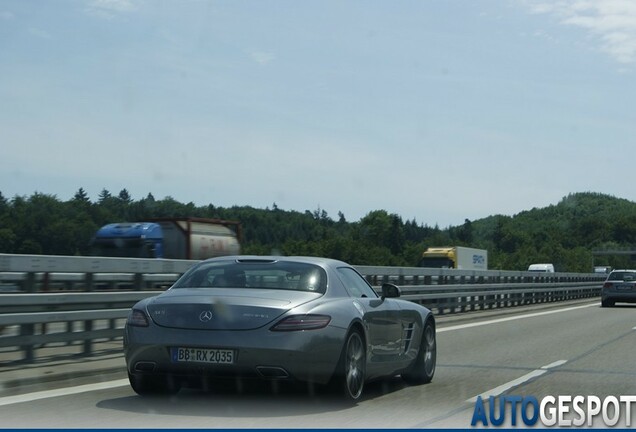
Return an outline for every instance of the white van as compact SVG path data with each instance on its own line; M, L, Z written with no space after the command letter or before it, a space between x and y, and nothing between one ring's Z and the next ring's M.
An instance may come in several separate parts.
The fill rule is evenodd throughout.
M541 263L537 264L532 264L528 267L528 271L531 272L536 272L553 273L555 272L554 265L550 263Z
M593 272L596 273L608 274L611 272L612 268L613 267L607 266L596 266L593 268Z

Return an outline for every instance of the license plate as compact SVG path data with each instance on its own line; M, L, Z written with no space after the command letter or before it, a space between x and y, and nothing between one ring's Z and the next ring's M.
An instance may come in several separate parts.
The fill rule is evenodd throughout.
M629 283L620 283L622 284L618 284L616 287L617 290L632 290L632 289L634 285Z
M172 362L177 363L191 363L224 364L233 364L235 360L235 350L227 349L188 348L184 347L172 347L171 352Z

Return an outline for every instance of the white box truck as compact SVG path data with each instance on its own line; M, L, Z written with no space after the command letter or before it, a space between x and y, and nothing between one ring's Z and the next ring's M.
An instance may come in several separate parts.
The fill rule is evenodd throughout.
M437 268L449 268L467 270L488 270L488 254L487 250L458 246L453 247L431 247L426 249L423 254L419 264L420 267Z

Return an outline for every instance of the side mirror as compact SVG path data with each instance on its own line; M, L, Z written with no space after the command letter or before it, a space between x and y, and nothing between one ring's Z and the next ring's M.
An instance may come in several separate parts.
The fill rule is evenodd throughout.
M382 290L382 299L387 298L395 298L400 297L401 293L400 288L394 284L390 283L384 283L381 288Z

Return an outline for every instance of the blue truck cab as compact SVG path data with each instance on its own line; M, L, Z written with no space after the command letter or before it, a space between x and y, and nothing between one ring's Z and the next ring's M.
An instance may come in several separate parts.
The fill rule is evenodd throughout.
M134 223L113 223L103 226L96 232L91 245L91 255L97 256L118 257L153 258L163 258L163 235L161 226L159 224L150 222L136 222Z

